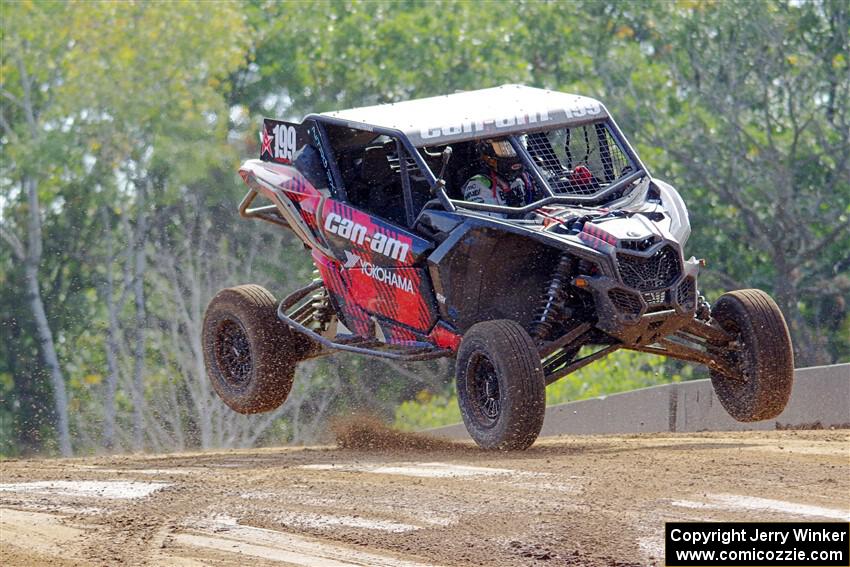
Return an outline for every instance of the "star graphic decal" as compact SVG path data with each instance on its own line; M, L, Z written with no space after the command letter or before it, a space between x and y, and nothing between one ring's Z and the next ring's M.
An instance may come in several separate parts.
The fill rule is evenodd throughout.
M262 134L262 138L261 155L268 153L270 158L272 156L271 143L271 138L268 134L264 127Z

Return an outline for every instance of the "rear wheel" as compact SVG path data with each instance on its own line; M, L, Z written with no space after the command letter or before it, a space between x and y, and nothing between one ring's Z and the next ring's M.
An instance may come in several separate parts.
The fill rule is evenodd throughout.
M309 342L277 319L275 297L268 291L259 285L242 285L220 291L211 301L205 313L202 342L207 373L216 392L231 409L246 414L265 412L275 409L285 401L291 388L296 364L309 349Z
M783 411L789 399L793 382L794 369L793 352L789 333L783 315L771 297L761 290L749 289L726 293L717 301L712 310L712 317L733 340L728 344L709 344L709 353L723 361L730 372L711 370L710 375L714 389L722 405L734 419L744 422L758 421L774 418Z
M464 336L458 352L456 379L459 406L468 432L478 445L486 449L514 450L527 448L535 441L542 427L545 410L545 380L539 355L534 343L528 334L518 323L508 320L496 320L475 324Z

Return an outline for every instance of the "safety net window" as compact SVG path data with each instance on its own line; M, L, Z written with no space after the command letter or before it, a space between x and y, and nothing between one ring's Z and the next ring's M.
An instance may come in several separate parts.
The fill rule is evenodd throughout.
M529 134L522 137L522 141L534 161L540 169L543 176L556 194L587 196L591 196L599 192L635 170L635 166L620 147L605 123L599 122L576 127L564 128Z

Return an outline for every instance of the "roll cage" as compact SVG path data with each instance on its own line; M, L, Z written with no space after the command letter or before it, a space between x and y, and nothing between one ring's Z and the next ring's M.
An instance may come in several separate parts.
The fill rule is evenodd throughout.
M597 204L638 180L651 175L610 115L597 123L605 124L623 152L634 165L634 170L593 195L558 194L535 163L533 158L517 134L503 135L512 145L544 196L522 207L513 207L482 203L477 203L451 198L421 154L402 130L368 124L317 114L305 116L305 122L312 119L321 133L322 150L327 159L329 175L334 177L337 196L343 200L348 201L345 184L340 173L333 149L328 141L326 125L341 127L369 132L377 136L383 135L395 140L400 162L405 158L413 161L429 184L431 195L437 198L428 202L423 208L431 208L438 203L447 211L455 211L459 208L475 211L501 213L511 216L522 215L544 206L553 204L578 205ZM400 172L406 224L412 227L420 210L414 210L414 200L411 190L410 174L407 167L401 167Z

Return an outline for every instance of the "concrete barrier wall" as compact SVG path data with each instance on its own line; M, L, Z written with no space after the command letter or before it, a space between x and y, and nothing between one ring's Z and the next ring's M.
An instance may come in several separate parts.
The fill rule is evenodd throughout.
M779 416L771 420L752 423L738 423L726 413L716 396L709 380L700 380L656 386L639 390L548 407L541 435L576 434L602 434L663 432L727 431L803 427L818 424L824 428L850 426L850 363L830 366L804 368L795 370L795 380L788 406ZM448 438L469 438L462 423L428 431L428 433Z

